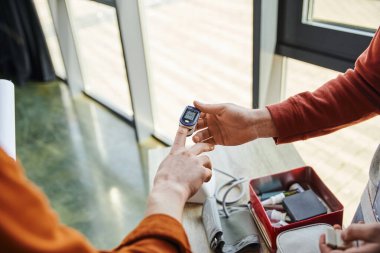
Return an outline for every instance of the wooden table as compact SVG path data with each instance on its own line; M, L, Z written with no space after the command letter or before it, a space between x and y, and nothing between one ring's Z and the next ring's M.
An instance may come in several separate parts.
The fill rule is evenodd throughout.
M275 145L273 140L269 138L267 139L259 139L243 145L230 147L217 146L214 151L208 153L214 167L222 170L236 176L242 176L250 178L254 178L298 167L304 166L304 163L292 144ZM212 252L208 244L201 217L202 206L198 204L187 204L184 211L183 224L188 235L191 246L194 253L203 253ZM160 163L168 153L171 148L162 148L160 149L153 149L149 151L149 175L151 186L156 171ZM224 176L214 172L217 186L228 179ZM243 202L248 200L248 194L243 198ZM248 190L248 181L245 186Z

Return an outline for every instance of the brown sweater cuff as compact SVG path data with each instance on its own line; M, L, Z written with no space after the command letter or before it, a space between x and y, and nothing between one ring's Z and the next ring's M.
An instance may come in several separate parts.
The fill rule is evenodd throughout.
M278 132L278 137L273 138L276 144L287 143L302 139L302 134L298 135L296 131L300 129L299 121L297 120L299 117L296 107L292 103L291 98L280 103L266 106L271 115L274 124Z
M178 252L186 253L191 252L189 242L185 231L181 223L172 217L164 214L153 214L143 219L140 223L123 241L119 248L124 246L128 246L138 241L146 239L156 239L164 241L170 243L178 248Z

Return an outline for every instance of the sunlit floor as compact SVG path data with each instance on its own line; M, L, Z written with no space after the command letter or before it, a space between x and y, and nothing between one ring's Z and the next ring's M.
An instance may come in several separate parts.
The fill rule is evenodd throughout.
M53 207L58 213L62 222L81 231L96 247L106 249L114 248L129 231L133 229L142 217L147 193L146 178L141 165L138 147L136 142L134 129L98 104L83 96L72 100L68 93L67 86L59 82L51 84L32 85L16 89L16 106L17 152L18 158L22 163L29 178L41 187L50 200Z

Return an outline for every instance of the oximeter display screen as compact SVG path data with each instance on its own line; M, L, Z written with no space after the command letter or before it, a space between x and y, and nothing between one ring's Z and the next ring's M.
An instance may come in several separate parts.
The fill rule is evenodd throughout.
M198 113L188 110L187 111L184 116L185 121L186 120L193 121L195 118L197 114Z
M180 118L179 125L189 129L187 136L189 136L193 134L195 130L197 122L200 116L201 112L196 108L191 106L187 106L183 112Z

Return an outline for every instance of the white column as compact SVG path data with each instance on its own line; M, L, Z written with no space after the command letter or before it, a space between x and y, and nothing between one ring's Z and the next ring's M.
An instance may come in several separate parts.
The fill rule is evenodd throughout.
M254 44L255 59L254 64L259 64L254 66L254 71L253 75L255 81L254 85L258 85L254 92L258 92L258 104L259 108L263 108L265 105L278 102L284 97L283 79L284 57L275 54L277 39L278 6L279 0L254 0L257 1L255 7L261 9L254 11L260 17L254 20L259 23L253 26L260 31L255 33Z

